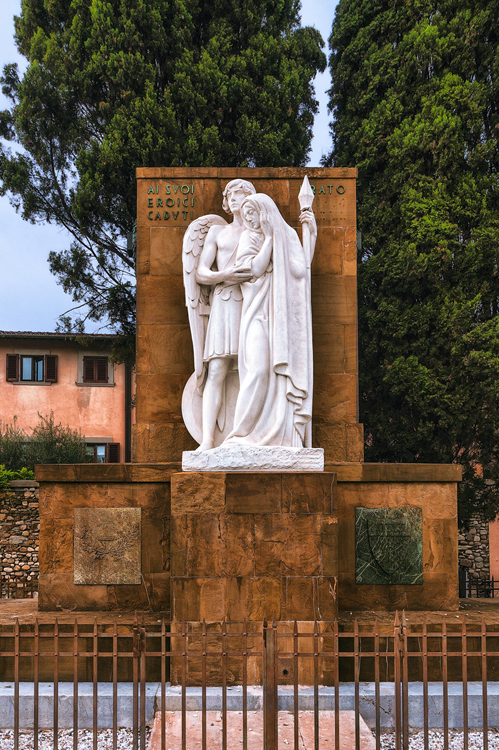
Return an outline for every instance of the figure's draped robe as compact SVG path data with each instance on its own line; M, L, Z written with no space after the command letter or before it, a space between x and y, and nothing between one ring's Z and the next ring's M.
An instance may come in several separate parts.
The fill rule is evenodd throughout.
M207 362L213 358L232 357L237 361L242 295L239 283L221 282L214 287L210 296L211 310L207 328L203 356L203 361ZM237 246L224 266L217 269L223 271L235 264L237 253Z
M243 298L239 336L238 361L240 388L235 410L234 427L225 442L249 445L303 447L305 443L305 427L311 418L313 374L312 334L309 272L303 249L297 234L282 218L274 203L267 196L259 195L251 200L266 211L273 228L273 245L270 265L260 278L241 284ZM245 266L262 248L263 234L247 230L240 240L237 262Z

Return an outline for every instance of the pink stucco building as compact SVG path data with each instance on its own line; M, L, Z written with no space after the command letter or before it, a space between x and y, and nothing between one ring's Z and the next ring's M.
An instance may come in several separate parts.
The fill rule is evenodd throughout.
M87 443L89 451L96 462L117 462L130 461L133 377L129 365L111 363L111 347L115 336L110 334L86 334L80 337L63 333L11 332L1 331L0 336L0 419L2 423L12 423L15 417L18 426L28 431L39 421L38 414L47 415L52 411L56 421L79 430Z

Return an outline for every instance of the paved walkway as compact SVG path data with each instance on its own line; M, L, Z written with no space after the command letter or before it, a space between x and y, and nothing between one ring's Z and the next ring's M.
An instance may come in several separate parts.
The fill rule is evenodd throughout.
M339 748L335 749L334 732L334 711L320 711L319 717L320 723L319 750L352 750L355 746L355 715L353 711L340 711L340 741ZM201 712L189 711L186 715L186 750L202 750ZM299 746L296 750L314 750L314 711L299 711ZM181 712L166 712L166 750L178 750L182 747ZM261 711L248 711L248 750L263 750L263 715ZM293 713L281 711L278 717L279 750L294 750L294 730ZM222 717L220 711L208 711L207 716L207 750L219 750L222 746ZM227 711L227 747L231 750L242 748L242 711ZM155 718L149 743L148 750L161 750L161 713L157 712ZM360 718L360 750L375 750L374 737L362 718Z

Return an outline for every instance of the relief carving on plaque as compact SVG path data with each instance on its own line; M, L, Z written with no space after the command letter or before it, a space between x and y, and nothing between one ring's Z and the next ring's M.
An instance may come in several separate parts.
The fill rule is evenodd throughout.
M356 579L357 584L411 585L423 583L423 554L422 509L418 507L406 507L402 508L356 508L355 513Z
M74 584L141 584L141 508L75 508L74 515Z

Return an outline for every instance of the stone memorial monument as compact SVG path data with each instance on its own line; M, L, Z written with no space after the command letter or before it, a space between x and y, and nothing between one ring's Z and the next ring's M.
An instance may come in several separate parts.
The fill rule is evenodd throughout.
M358 416L356 169L179 168L137 170L137 319L136 408L132 464L38 467L41 515L39 609L103 610L148 609L170 613L173 633L182 621L218 623L224 619L259 623L267 613L312 628L314 620L331 620L343 611L458 609L457 488L461 468L451 464L364 464L363 429Z

